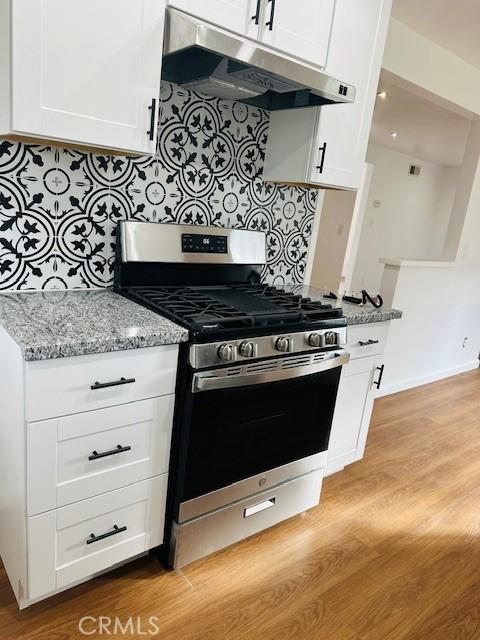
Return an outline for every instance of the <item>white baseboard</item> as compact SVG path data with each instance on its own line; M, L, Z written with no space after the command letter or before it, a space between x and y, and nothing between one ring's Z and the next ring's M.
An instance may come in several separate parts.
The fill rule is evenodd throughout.
M412 378L393 384L383 386L377 394L377 397L382 397L419 386L430 383L455 375L475 369L479 367L479 360L476 359L455 367L437 371L433 373Z

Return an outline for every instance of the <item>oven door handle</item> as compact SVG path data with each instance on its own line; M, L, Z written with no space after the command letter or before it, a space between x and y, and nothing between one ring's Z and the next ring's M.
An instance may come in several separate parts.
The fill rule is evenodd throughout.
M218 375L219 370L196 373L193 377L192 389L193 393L221 389L262 384L308 376L330 370L344 365L348 363L350 359L350 354L342 350L341 352L337 352L334 357L329 357L322 361L314 364L309 364L292 367L279 368L275 370L269 371L248 373L236 375Z

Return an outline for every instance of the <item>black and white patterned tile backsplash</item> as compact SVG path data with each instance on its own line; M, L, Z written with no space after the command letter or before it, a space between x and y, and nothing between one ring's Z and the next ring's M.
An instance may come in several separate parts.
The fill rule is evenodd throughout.
M0 141L0 290L96 288L110 286L112 282L114 244L117 221L127 219L223 226L260 230L267 233L268 263L263 276L266 281L278 283L302 283L316 204L316 191L267 183L261 180L269 122L267 112L241 104L202 96L165 82L162 87L159 143L156 157L132 158L91 154L65 149Z

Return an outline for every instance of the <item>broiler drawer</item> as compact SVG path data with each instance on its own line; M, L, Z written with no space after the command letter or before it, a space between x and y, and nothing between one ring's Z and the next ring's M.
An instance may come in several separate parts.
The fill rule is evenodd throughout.
M260 493L179 525L175 523L173 533L170 552L170 560L174 568L179 568L192 562L313 507L319 504L323 474L323 470L317 470Z

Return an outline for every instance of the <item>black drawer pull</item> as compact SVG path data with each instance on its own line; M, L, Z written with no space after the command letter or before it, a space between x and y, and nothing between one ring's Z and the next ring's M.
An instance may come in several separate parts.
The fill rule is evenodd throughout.
M120 533L127 531L127 526L119 527L116 525L114 525L113 530L97 536L92 533L85 543L91 544L107 538Z
M376 368L376 370L379 370L380 372L378 379L378 380L373 382L373 385L376 386L377 389L380 389L384 372L385 365L383 363L381 366Z
M109 382L101 383L97 381L91 386L91 390L96 390L100 389L134 383L137 380L134 378L128 378L122 377L118 380Z
M103 458L123 452L130 451L132 447L130 446L124 446L118 445L115 449L108 451L99 453L95 450L88 458L88 460L91 461Z
M379 340L374 340L370 339L367 341L360 341L358 342L359 346L367 346L380 343L379 342Z
M147 109L151 111L150 118L150 127L147 133L149 140L153 141L154 139L155 128L156 108L156 99L152 97L151 105Z

